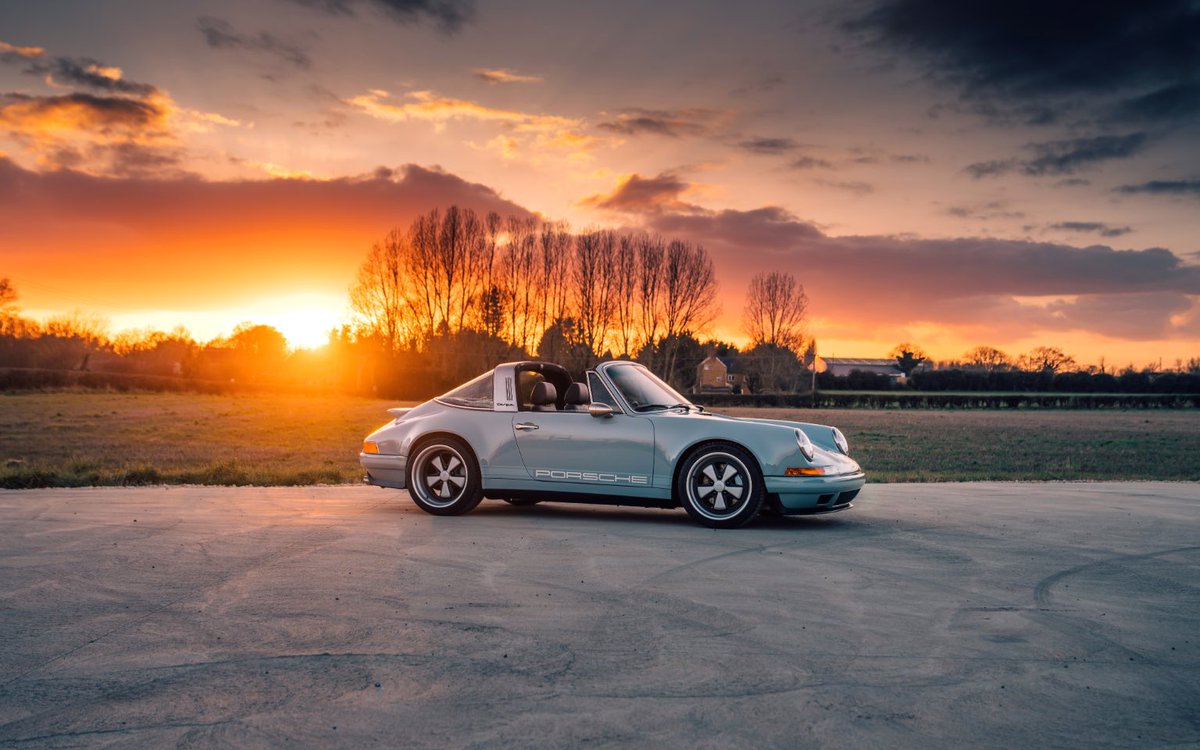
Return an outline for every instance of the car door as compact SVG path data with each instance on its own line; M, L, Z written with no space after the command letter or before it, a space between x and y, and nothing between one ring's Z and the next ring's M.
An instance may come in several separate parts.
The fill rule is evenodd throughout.
M587 411L517 412L512 419L514 434L523 461L531 479L550 484L565 484L584 485L598 492L617 487L649 487L652 479L653 463L653 427L650 419L617 413L607 417L593 417ZM571 489L587 491L582 486Z

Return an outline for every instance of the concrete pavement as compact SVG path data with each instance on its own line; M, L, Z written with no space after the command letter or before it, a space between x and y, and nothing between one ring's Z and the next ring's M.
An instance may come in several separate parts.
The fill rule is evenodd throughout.
M1200 742L1200 485L1147 483L1047 484L977 483L936 485L868 485L851 511L822 518L764 519L736 532L705 530L681 512L550 504L520 508L489 500L468 516L440 519L417 511L404 493L364 487L282 488L118 488L0 492L0 747L252 747L358 745L422 748L697 747L1128 747Z

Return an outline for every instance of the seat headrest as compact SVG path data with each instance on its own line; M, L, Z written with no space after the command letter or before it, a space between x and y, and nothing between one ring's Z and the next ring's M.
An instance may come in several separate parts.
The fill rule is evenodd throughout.
M590 404L590 393L588 388L585 384L578 382L574 382L568 388L565 395L565 403L576 405L585 405Z
M553 383L542 381L535 384L532 392L531 399L533 405L540 406L553 405L557 400L557 391Z

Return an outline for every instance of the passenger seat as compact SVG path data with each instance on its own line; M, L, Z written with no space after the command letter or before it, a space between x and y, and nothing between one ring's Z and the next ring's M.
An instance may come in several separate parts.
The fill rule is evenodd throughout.
M565 399L564 411L580 412L584 412L588 411L591 403L589 388L583 383L576 382L571 384L566 392Z

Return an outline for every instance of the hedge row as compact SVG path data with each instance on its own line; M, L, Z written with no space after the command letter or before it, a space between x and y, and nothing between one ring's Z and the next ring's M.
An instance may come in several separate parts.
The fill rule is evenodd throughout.
M979 394L908 392L851 393L833 391L814 394L759 394L742 396L722 394L704 394L695 398L696 402L711 407L869 408L874 409L1099 409L1200 408L1200 394L1137 394L1035 393Z
M0 368L0 391L48 390L71 389L124 391L151 391L223 393L256 389L249 384L141 374L21 368Z

